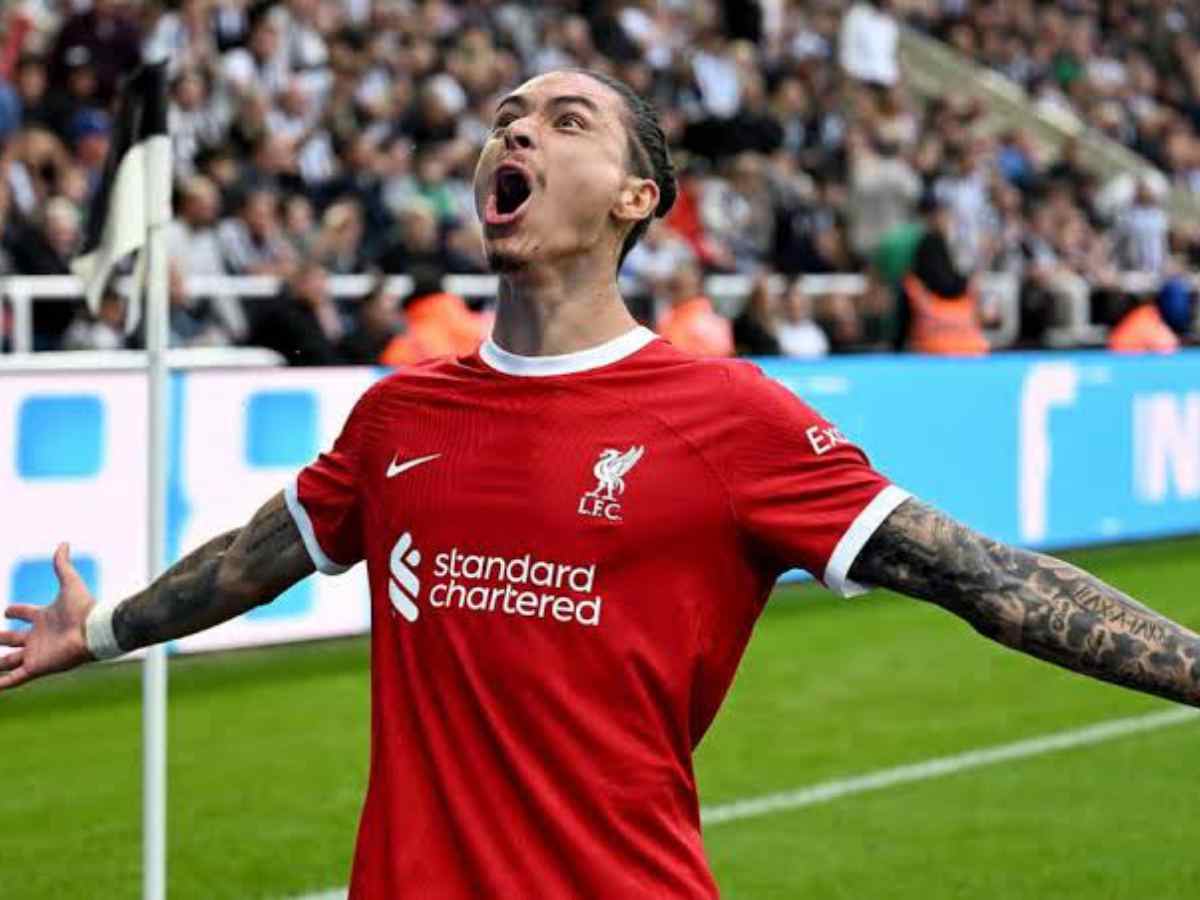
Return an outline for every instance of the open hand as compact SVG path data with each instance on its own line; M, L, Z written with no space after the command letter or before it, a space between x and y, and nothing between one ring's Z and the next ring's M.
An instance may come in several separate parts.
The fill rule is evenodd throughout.
M29 622L32 628L22 631L0 631L0 647L13 647L17 649L0 658L0 691L18 686L37 677L74 668L94 658L87 649L84 627L88 613L96 603L70 560L68 544L64 543L57 547L53 560L60 591L50 606L15 604L5 610L6 617Z

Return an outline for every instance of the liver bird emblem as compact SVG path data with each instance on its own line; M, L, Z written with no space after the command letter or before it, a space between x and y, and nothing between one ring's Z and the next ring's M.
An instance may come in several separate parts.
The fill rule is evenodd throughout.
M593 468L593 473L597 480L597 486L590 494L594 496L603 496L607 501L612 501L625 492L624 476L636 465L644 453L644 446L633 446L624 452L611 448L603 450Z

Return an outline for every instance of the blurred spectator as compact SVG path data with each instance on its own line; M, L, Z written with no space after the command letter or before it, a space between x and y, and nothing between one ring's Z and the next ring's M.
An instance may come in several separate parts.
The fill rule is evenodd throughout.
M229 123L230 110L224 102L212 98L209 82L199 70L183 69L172 80L168 117L168 127L172 142L174 171L177 178L184 178L194 174L196 157L201 150L213 148L221 143Z
M657 330L661 336L680 349L701 356L731 356L734 351L732 328L730 321L716 312L710 299L703 295L699 269L694 263L686 262L677 267L667 283L671 306L668 312L660 318Z
M914 218L916 204L921 192L921 182L915 171L900 154L900 147L894 135L877 131L871 139L861 138L847 144L850 158L849 192L847 202L851 247L860 258L870 258L876 251L883 235L893 228Z
M726 178L710 179L705 186L701 201L700 215L706 233L712 240L731 251L735 270L743 272L753 271L759 267L770 251L775 229L773 198L765 173L763 159L755 153L745 152L733 158L728 165Z
M484 318L470 311L462 297L445 291L441 286L443 271L435 267L420 265L412 270L413 288L403 303L406 331L393 337L378 358L382 364L392 366L416 363L429 358L450 355L460 356L472 353L482 342L484 335Z
M47 68L44 58L36 54L28 53L22 55L18 62L13 82L20 108L20 124L26 127L35 126L52 129L55 123L54 115L49 100L49 91Z
M278 201L275 193L265 188L257 188L249 191L245 196L237 215L220 223L217 234L226 268L234 274L259 275L285 275L292 271L297 259L296 253L284 238L278 220Z
M119 78L133 70L141 59L141 33L127 0L92 0L90 6L70 16L60 28L50 55L50 83L62 85L67 82L72 62L86 56L94 70L96 85L96 100L99 106L106 106L114 96Z
M14 267L23 274L56 275L70 275L69 263L77 249L81 235L80 215L74 204L62 197L55 197L48 202L37 219L25 222L22 227L13 230L13 236L8 246ZM34 349L54 349L76 313L76 305L64 302L43 302L33 304Z
M62 350L111 350L124 349L127 345L124 324L126 312L126 301L124 295L111 283L101 295L97 313L94 317L82 308L63 334Z
M378 277L370 292L359 304L353 329L343 338L341 352L347 364L379 364L385 349L400 330L399 298L387 288L386 278Z
M167 229L167 241L171 259L179 263L185 275L210 275L223 274L226 270L223 253L216 226L220 210L219 192L212 180L200 175L195 175L182 182L178 191L176 214Z
M702 214L707 182L706 167L700 161L688 159L679 171L677 200L665 220L668 226L686 240L703 266L727 271L732 269L735 261L732 253L721 241L708 232Z
M217 188L212 180L200 175L195 175L182 182L178 194L176 213L167 230L167 245L171 260L178 267L182 277L223 275L227 273L223 248L216 224L218 219L220 198ZM224 333L235 341L244 340L248 332L248 322L240 300L235 296L222 295L203 299L208 311L215 317Z
M71 120L68 131L75 162L85 174L88 196L99 183L110 145L111 123L106 113L93 109L85 109L79 111Z
M910 313L908 347L915 352L939 355L970 356L988 353L988 344L980 328L976 302L969 279L958 270L951 255L949 241L953 226L950 209L937 197L932 195L923 199L922 207L926 220L926 231L916 250L911 273L903 280Z
M769 276L761 275L755 278L751 291L741 312L733 321L732 331L736 352L742 355L761 356L778 355L781 351L777 335L778 301Z
M829 340L822 328L813 320L813 307L812 300L805 291L801 281L797 279L785 295L782 315L776 332L781 353L787 357L812 359L823 357L829 353L830 347Z
M627 255L621 267L620 283L625 299L639 298L653 298L661 294L669 277L680 265L695 260L694 252L681 237L660 220L653 220L643 238Z
M221 61L221 73L225 84L237 94L242 96L259 91L272 95L282 90L289 79L289 69L286 56L282 48L280 16L273 11L260 13L251 28L248 43L243 47L236 47L225 53Z
M401 274L422 266L446 271L448 267L448 260L442 244L437 218L433 209L425 200L415 199L398 215L398 224L392 240L386 245L377 261L384 272Z
M183 269L173 261L168 270L169 286L169 345L173 347L223 346L231 343L230 336L216 312L212 303L206 299L193 299L188 296Z
M1168 262L1168 238L1169 224L1166 212L1162 208L1155 190L1146 180L1139 181L1133 203L1119 217L1115 231L1116 245L1120 266L1127 271L1158 274L1165 274Z
M899 25L891 14L891 0L866 0L854 3L843 19L839 39L839 58L842 68L852 77L869 84L887 86L895 84L899 78L898 53Z
M354 200L344 199L329 206L322 217L320 230L316 237L311 251L319 262L330 272L336 274L351 274L363 271L365 264L362 249L363 224L361 210Z
M143 44L143 55L146 60L167 60L169 74L177 76L184 71L199 71L215 65L218 49L217 24L227 4L221 0L175 0L169 9L162 12L149 30Z
M314 205L308 197L302 194L291 194L284 199L282 228L284 237L295 253L297 257L307 257L313 252L318 235L318 228L315 220Z
M1179 349L1179 339L1163 320L1159 313L1153 296L1146 296L1134 301L1132 307L1110 334L1108 346L1111 350L1129 353L1170 353Z
M994 219L994 214L990 204L988 174L984 171L982 147L955 143L948 148L946 171L934 183L933 190L949 210L951 217L953 254L958 266L965 270L972 270L983 264Z
M338 310L328 291L327 273L319 263L310 259L303 259L280 293L257 318L251 336L252 343L275 350L285 357L289 365L336 365L345 362L339 345L345 335Z

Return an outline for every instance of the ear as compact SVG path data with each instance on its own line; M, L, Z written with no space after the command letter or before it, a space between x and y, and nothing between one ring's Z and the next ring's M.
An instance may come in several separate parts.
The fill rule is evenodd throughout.
M626 178L611 212L620 222L636 222L650 217L658 207L660 192L657 184L653 180L630 175Z

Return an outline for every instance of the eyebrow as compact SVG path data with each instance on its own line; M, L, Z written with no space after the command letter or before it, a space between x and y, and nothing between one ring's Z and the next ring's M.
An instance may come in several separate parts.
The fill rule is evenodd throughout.
M551 107L556 107L573 104L581 105L593 113L599 115L601 111L599 105L589 97L582 95L560 95L551 99L548 104ZM497 115L505 105L516 104L525 109L529 108L530 103L523 94L510 94L498 103L496 109Z

